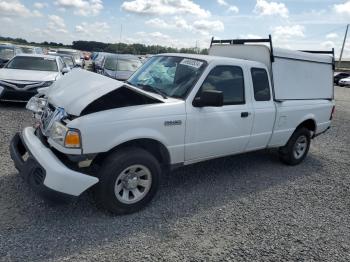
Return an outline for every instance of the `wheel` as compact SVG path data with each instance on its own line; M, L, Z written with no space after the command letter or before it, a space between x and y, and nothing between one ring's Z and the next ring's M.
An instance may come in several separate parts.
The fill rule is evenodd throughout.
M159 186L159 182L161 173L161 169L158 161L153 155L143 149L135 148L127 148L113 153L105 159L99 172L99 182L94 189L94 196L98 206L115 214L124 214L136 212L146 206L154 196Z
M296 165L302 162L305 158L306 157L309 150L311 140L311 136L310 132L307 128L301 127L303 128L298 128L293 134L286 145L286 146L280 148L279 152L280 160L284 163L290 165Z

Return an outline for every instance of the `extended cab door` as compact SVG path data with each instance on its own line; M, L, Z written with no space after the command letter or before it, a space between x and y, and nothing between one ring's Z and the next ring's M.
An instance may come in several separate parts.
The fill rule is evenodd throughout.
M249 80L248 76L249 72L243 66L227 63L229 64L210 64L206 72L205 79L198 83L197 90L193 90L186 103L187 118L186 125L185 148L185 162L189 163L211 158L243 152L248 144L253 123L251 97L249 90ZM217 90L223 92L224 104L222 107L194 107L192 103L195 98L199 96L202 90Z
M253 116L254 120L251 137L248 145L245 151L251 151L266 148L268 144L272 134L276 115L276 110L274 102L272 96L271 86L268 73L266 69L261 67L251 67L250 70L251 76L250 80L252 88L253 96L252 94Z

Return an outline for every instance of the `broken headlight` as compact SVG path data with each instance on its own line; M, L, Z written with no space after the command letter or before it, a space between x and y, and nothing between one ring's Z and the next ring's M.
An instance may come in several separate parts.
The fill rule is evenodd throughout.
M39 113L43 112L44 107L46 106L48 102L46 98L41 97L37 96L33 96L28 102L26 106L26 110L27 109L35 113Z

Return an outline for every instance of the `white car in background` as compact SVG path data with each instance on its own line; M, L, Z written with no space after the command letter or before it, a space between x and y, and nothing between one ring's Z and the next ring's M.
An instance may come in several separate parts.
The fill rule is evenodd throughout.
M340 80L339 81L339 86L345 86L350 87L350 77L346 77L348 78L344 78Z
M64 74L69 72L70 70L65 64L60 57L55 56L31 54L22 54L14 57L6 64L4 68L0 69L0 101L6 100L15 101L28 101L30 98L38 93L38 89L42 88L46 88L50 86Z

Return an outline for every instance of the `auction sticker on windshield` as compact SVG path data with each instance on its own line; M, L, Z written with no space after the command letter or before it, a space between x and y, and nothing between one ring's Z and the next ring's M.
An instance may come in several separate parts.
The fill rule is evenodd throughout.
M203 62L197 60L185 58L186 59L183 59L180 63L181 65L185 65L193 67L197 69L201 67L203 63Z

